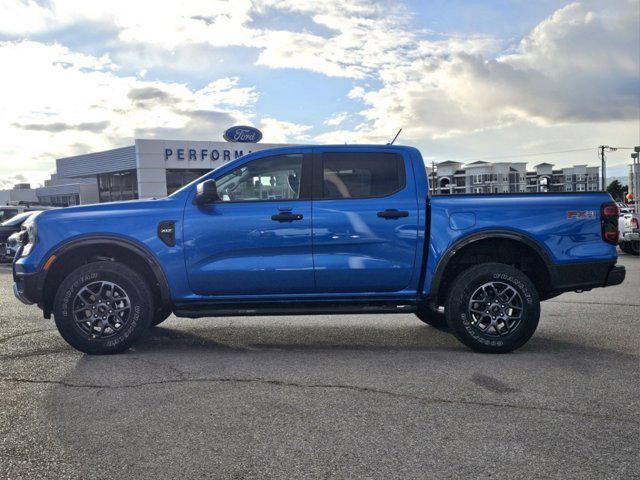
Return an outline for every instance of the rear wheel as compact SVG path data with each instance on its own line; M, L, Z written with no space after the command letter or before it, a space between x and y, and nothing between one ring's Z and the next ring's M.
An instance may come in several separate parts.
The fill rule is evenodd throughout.
M628 242L629 244L627 253L629 253L632 255L639 256L640 254L640 241L631 241L633 242Z
M485 263L470 268L461 273L454 281L448 294L445 310L448 324L452 331L461 342L476 351L488 353L506 353L521 347L529 340L535 331L539 322L540 308L539 297L535 287L529 278L522 272L506 264L494 263Z
M89 354L109 354L121 352L129 348L149 326L152 319L153 305L153 297L144 279L135 271L123 264L104 261L83 265L72 272L64 279L56 293L53 311L56 325L63 338L76 349Z

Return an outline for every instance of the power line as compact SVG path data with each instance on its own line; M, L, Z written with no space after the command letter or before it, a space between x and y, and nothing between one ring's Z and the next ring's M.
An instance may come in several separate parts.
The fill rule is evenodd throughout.
M577 152L589 151L593 151L595 147L590 147L588 148L572 149L552 151L542 152L523 154L510 155L487 157L475 157L459 160L463 162L470 160L482 160L505 159L525 157L536 156L541 156L555 154Z

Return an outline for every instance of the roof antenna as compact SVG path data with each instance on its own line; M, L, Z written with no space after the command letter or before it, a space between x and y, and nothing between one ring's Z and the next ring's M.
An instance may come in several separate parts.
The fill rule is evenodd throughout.
M400 128L395 136L387 145L393 145L395 141L398 137L400 134L402 130L402 128Z

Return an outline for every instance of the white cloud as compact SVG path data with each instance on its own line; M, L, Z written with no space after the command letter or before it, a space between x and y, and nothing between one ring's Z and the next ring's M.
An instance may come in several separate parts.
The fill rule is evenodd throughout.
M0 0L0 33L18 38L24 35L46 33L89 22L105 25L114 33L113 44L119 46L118 57L82 55L59 46L29 42L0 44L0 61L11 74L0 77L2 91L12 92L0 113L1 161L19 156L41 162L45 156L73 150L108 148L135 135L204 136L234 121L259 124L265 131L265 141L386 142L402 127L401 139L429 148L426 156L435 155L483 155L494 150L559 149L588 144L639 141L638 36L639 0L580 0L554 12L507 52L500 52L501 42L492 36L439 34L410 27L411 14L398 1L328 0L317 2L302 0L195 0L187 2L51 0L47 2ZM270 68L294 68L353 80L346 100L361 110L347 114L362 123L352 130L344 129L343 107L323 123L334 130L314 135L312 125L322 126L323 119L311 118L303 126L269 116L257 120L254 111L260 93L237 78L214 79L205 87L193 88L186 84L145 80L155 66L166 67L169 56L178 51L171 68L204 71L212 66L201 59L206 52L229 46L247 47L255 54L256 64ZM304 16L318 28L308 29L295 25L260 27L256 16ZM137 77L121 75L114 59L138 73Z
M100 23L116 29L119 41L130 45L145 45L151 50L172 51L181 46L206 44L211 47L241 46L254 48L259 52L257 64L273 68L292 68L309 70L332 76L364 78L386 63L394 61L395 50L409 44L410 40L401 27L406 15L402 8L357 0L326 0L322 2L259 0L194 0L187 2L159 2L150 0L97 2L89 2L82 0L52 0L44 4L29 0L25 3L6 0L1 0L4 20L0 20L0 32L11 35L42 33L85 22ZM264 13L281 12L293 12L308 15L317 25L328 28L331 33L327 36L294 30L257 28L251 24L256 11ZM150 55L147 61L163 61L163 55Z
M451 138L488 139L494 143L494 148L502 148L501 139L517 131L521 133L520 148L534 131L545 132L547 146L552 143L552 129L535 127L575 125L574 136L562 139L583 146L609 141L602 125L616 121L618 130L627 134L627 143L639 141L638 115L640 111L638 5L638 0L618 0L614 2L580 2L569 4L538 25L511 53L492 58L488 53L496 47L489 38L450 38L439 42L417 41L420 48L407 53L398 61L381 68L377 74L382 86L373 88L357 86L349 92L348 97L362 102L366 108L360 112L367 124L364 138L381 141L398 128L404 128L402 138L425 145ZM602 136L587 137L579 132L593 131L587 125L601 125Z
M258 95L253 87L240 86L238 78L224 78L215 80L196 91L181 83L147 81L131 76L119 76L114 66L107 57L99 58L72 52L64 46L25 42L0 42L0 62L11 75L0 75L0 91L4 92L3 107L0 111L0 173L10 173L18 165L31 158L32 164L51 165L54 157L78 152L83 148L97 150L130 143L136 135L174 134L181 137L206 138L213 132L219 132L233 122L248 122L253 115L252 109Z
M335 126L333 127L340 126L348 117L348 113L346 112L342 112L335 114L330 117L323 122L325 125L330 126Z
M309 138L308 133L312 128L312 126L299 124L275 119L276 118L266 117L261 120L260 127L263 133L265 141L276 143L299 143L307 141Z

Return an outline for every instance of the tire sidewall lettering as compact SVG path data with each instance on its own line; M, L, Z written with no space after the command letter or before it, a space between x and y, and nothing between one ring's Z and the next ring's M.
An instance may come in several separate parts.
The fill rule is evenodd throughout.
M87 274L81 276L73 282L71 286L65 291L63 298L61 308L63 317L69 317L69 310L68 306L71 299L74 294L81 286L83 284L89 283L96 280L98 276L98 273L95 272Z

